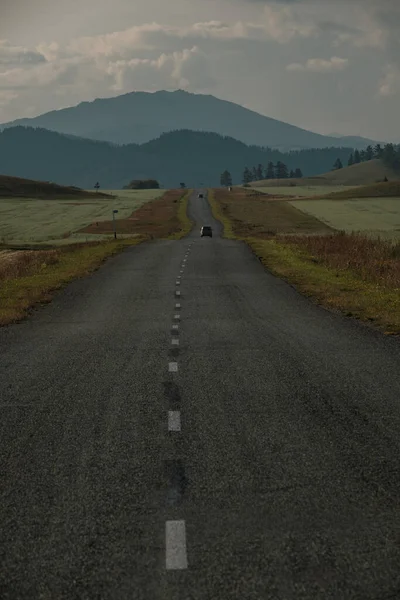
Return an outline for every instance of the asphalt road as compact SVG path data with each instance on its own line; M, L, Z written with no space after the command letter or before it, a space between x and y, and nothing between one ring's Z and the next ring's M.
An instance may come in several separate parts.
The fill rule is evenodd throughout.
M364 326L314 306L285 283L269 274L243 243L221 239L221 226L211 218L208 201L192 197L189 211L197 226L181 241L153 241L131 249L109 260L97 273L73 283L23 323L0 329L0 600L114 599L119 600L298 600L302 599L383 600L400 598L400 343ZM199 238L202 223L214 226L214 238Z

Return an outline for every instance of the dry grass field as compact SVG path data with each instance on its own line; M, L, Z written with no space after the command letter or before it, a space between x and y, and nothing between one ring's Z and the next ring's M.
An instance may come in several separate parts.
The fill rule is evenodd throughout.
M331 205L324 207L324 202L329 202L343 211L341 226L350 213L345 202L353 206L355 201L327 200L288 201L253 195L246 189L230 191L217 189L212 192L210 199L214 214L224 223L224 236L245 240L260 260L271 272L295 285L300 292L326 307L375 325L387 334L400 334L400 241L371 239L371 230L365 229L357 235L338 230L322 220L327 214L331 222L340 223L333 219ZM365 204L376 202L376 215L357 219L358 229L369 226L382 227L387 218L391 224L392 214L381 204L384 200L395 203L395 219L398 218L397 200L389 198L360 201ZM305 203L312 204L314 208L305 214L307 218L302 218L297 207ZM316 210L321 205L321 213Z

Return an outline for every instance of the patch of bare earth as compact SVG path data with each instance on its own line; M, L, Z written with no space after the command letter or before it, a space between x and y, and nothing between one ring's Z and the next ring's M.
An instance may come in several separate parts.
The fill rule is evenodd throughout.
M135 211L127 218L117 219L116 224L117 233L123 234L142 235L152 238L157 237L165 237L180 229L180 225L177 213L177 202L186 191L177 189L175 190L169 190L161 197L153 200L143 205ZM113 234L113 220L94 222L78 231L77 233L100 234Z
M215 199L221 206L224 212L232 222L235 234L241 237L255 237L266 238L280 233L291 234L328 234L336 231L311 215L306 214L292 206L288 201L288 197L269 196L251 191L234 188L231 192L220 188L214 190Z

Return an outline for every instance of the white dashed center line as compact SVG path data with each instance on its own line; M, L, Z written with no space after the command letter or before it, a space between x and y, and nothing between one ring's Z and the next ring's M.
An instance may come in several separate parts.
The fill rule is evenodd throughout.
M180 314L175 314L174 317L175 320L180 320Z
M172 338L171 343L173 345L179 345L179 339L177 338Z
M181 418L180 411L169 411L168 414L168 430L171 431L181 431Z
M175 296L180 296L181 294L182 293L178 290L176 290L175 294L177 295Z
M170 362L169 365L169 372L177 372L178 370L178 363L174 362Z
M178 570L187 568L186 536L185 523L184 519L179 521L166 521L166 568L169 570Z
M176 285L180 285L181 282L178 280L176 281Z
M177 330L179 329L179 325L178 324L174 324L173 326L172 324L172 329Z
M176 303L175 306L175 308L180 309L181 308L181 304L180 303Z

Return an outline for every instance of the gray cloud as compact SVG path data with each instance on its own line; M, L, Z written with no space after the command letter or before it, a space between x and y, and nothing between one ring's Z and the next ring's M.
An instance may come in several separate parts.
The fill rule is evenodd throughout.
M34 65L46 62L46 58L39 52L30 50L26 48L11 45L11 44L4 40L0 40L0 69L5 66L8 67L16 65Z

